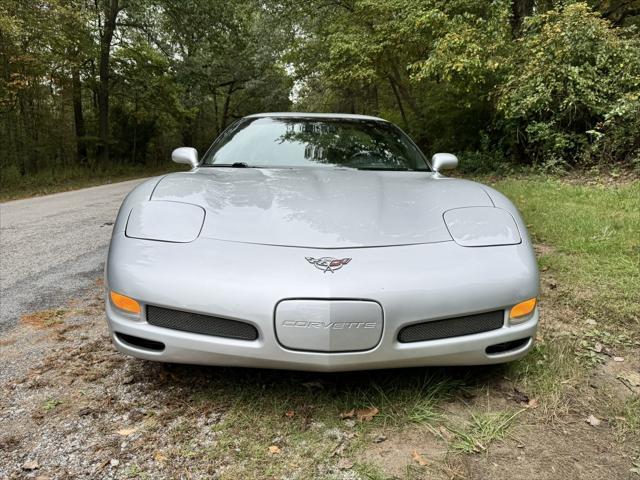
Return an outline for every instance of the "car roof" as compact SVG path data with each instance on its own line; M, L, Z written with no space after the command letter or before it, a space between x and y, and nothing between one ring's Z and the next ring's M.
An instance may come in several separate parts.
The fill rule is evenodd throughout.
M267 113L259 113L250 115L244 118L280 117L297 118L314 118L337 119L365 120L369 120L386 122L388 121L378 117L365 115L338 113L322 113L300 112L269 112Z

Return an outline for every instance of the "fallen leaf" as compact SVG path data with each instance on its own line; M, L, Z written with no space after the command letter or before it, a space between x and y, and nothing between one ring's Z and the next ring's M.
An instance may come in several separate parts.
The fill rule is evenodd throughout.
M164 463L167 461L167 457L161 452L157 452L154 454L154 458L156 462L160 463Z
M285 416L288 418L293 418L295 416L295 412L293 410L289 410L285 412Z
M23 464L21 468L26 471L31 471L36 470L40 467L39 466L38 462L34 460L30 461L28 461Z
M424 466L428 465L430 463L415 450L411 453L411 455L414 461L418 463L419 465Z
M593 415L589 415L585 420L588 424L594 427L601 425L601 420L596 417Z
M357 409L355 412L356 418L360 421L370 421L379 413L379 409L375 407L366 407L368 408Z
M538 400L534 398L535 399L531 399L527 402L527 406L530 408L537 408L539 404Z
M277 454L281 453L281 450L278 446L274 445L273 445L268 448L269 453L273 455L273 454Z
M338 469L343 470L347 470L351 469L354 465L352 461L346 458L341 458L338 463L337 465Z
M131 428L127 428L123 429L117 431L118 434L122 436L129 436L136 432L138 429L135 427Z
M340 416L341 419L349 419L354 417L355 415L355 411L353 408L352 410L345 412L341 413Z

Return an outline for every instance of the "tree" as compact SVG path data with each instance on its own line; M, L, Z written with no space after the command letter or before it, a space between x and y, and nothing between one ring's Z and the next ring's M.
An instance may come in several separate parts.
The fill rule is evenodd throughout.
M531 18L522 37L518 42L511 61L512 68L498 89L497 108L504 118L516 144L523 148L527 159L550 162L573 162L586 156L591 144L590 133L597 133L598 125L621 108L618 114L633 114L629 108L640 95L640 40L617 29L588 8L586 4L576 3ZM636 141L629 141L629 147L638 141L635 133ZM630 130L628 139L635 138ZM615 155L626 156L622 151Z
M96 15L98 27L100 51L99 58L98 114L99 136L100 142L98 146L98 157L103 161L109 160L109 106L110 100L109 96L110 64L112 43L114 34L116 30L118 16L125 7L125 0L101 0L100 2L96 1Z

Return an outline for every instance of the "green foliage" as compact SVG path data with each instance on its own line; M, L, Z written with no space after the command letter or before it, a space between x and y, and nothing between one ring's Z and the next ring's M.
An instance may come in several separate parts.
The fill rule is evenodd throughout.
M27 182L26 177L55 178L58 171L132 165L153 168L166 161L171 148L186 144L204 150L231 121L257 111L332 111L380 115L407 130L428 155L443 150L460 154L467 172L510 172L514 160L522 164L542 164L547 171L558 171L582 162L623 163L640 168L640 37L634 25L640 24L638 2L607 1L586 3L554 0L534 3L518 0L479 2L468 0L314 0L299 3L292 0L142 0L135 2L120 0L7 0L0 5L0 185L8 189ZM105 47L108 52L108 137L99 125L105 109L101 104L105 76L100 73ZM105 44L104 35L110 4L118 6L113 39Z
M529 18L524 36L515 43L511 70L497 90L497 110L504 116L507 130L513 135L512 139L522 147L527 157L540 162L572 162L585 157L591 151L591 142L594 138L598 143L597 147L610 158L624 158L635 155L640 137L637 129L627 128L628 122L638 116L638 96L640 92L640 43L636 37L627 36L628 32L617 30L581 2Z
M8 0L0 5L0 149L1 187L12 190L18 185L30 185L28 178L66 178L63 171L73 172L73 178L87 176L89 172L115 170L118 165L144 165L147 170L168 161L170 150L181 145L192 145L204 150L233 119L259 111L290 108L289 94L292 82L280 60L283 43L277 27L263 4L253 0L233 2L150 0L135 2L115 1L118 8L108 67L109 127L108 143L110 158L98 160L101 148L99 120L103 108L99 101L102 85L99 78L108 8L114 2L70 0Z
M636 30L619 28L583 3L547 2L525 19L523 29L515 33L511 26L512 5L511 1L477 2L458 0L447 2L408 0L354 0L324 4L314 2L298 8L296 26L305 33L297 36L287 58L293 66L300 88L299 108L380 114L406 128L429 154L443 149L461 152L474 163L468 171L482 171L482 166L493 165L499 170L508 170L511 159L524 163L542 163L553 172L583 161L607 161L638 162L640 77L640 45ZM604 15L623 15L620 5L602 5Z

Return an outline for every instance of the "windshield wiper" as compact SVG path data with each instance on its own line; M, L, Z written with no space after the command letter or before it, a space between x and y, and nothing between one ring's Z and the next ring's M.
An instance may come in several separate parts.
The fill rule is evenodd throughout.
M216 167L237 168L259 168L255 166L251 166L245 162L233 162L235 163L227 164L213 164L209 166Z

